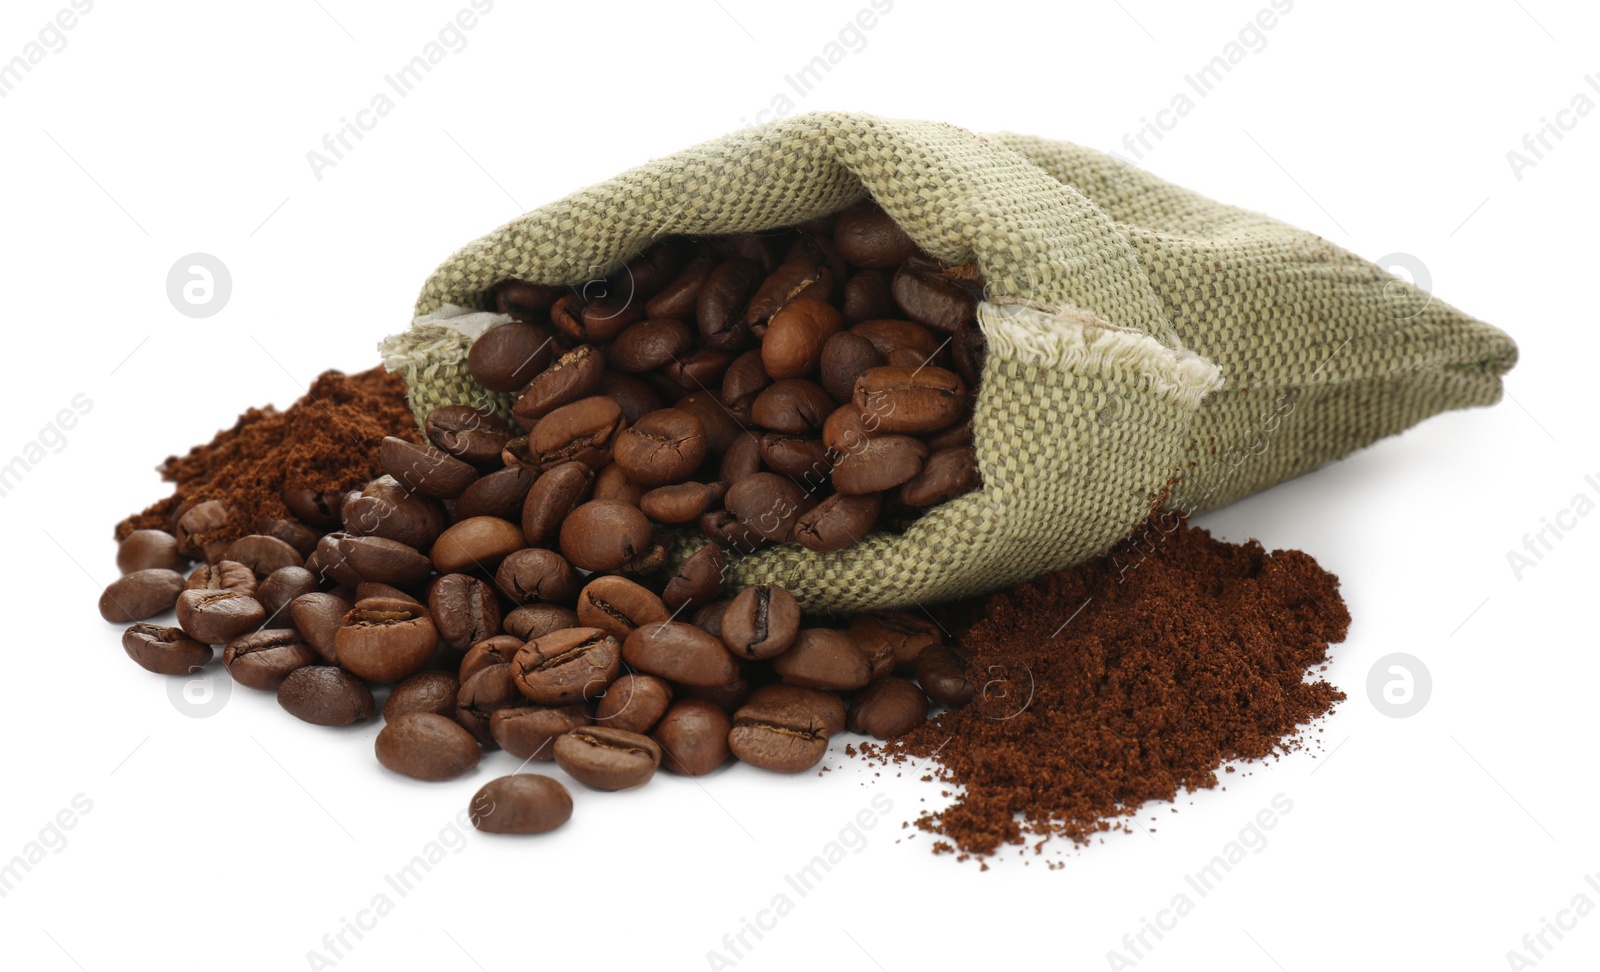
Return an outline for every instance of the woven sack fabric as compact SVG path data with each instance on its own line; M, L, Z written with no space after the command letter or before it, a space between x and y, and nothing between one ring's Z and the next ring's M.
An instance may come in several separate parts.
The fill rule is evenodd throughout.
M790 543L728 558L727 586L781 583L812 611L846 611L909 606L992 591L1102 554L1137 529L1157 504L1197 513L1297 476L1444 410L1493 404L1517 355L1510 337L1317 236L1177 187L1087 148L1014 134L980 135L943 123L883 119L852 113L814 113L738 132L657 160L528 213L460 249L429 278L416 304L419 317L447 306L483 310L490 287L506 278L575 286L610 274L661 236L760 231L836 212L869 194L932 256L955 264L976 260L988 284L977 318L989 345L973 419L982 488L932 510L901 535L878 531L843 551L817 554ZM387 365L404 376L417 420L444 403L488 404L509 417L510 399L478 387L466 370L467 333L438 323L421 323L381 344ZM673 552L682 557L704 540L685 536Z

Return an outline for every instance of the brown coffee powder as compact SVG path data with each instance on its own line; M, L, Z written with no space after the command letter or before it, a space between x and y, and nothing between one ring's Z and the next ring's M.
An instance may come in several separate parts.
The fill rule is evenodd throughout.
M943 810L925 812L914 825L937 836L935 851L986 856L1007 845L1059 835L1081 845L1105 830L1125 830L1142 804L1218 785L1217 768L1227 761L1257 759L1299 748L1298 728L1325 714L1345 695L1324 681L1307 681L1308 671L1326 663L1328 643L1344 640L1350 618L1338 591L1338 580L1300 550L1266 552L1259 543L1228 544L1174 518L1154 521L1142 537L1105 557L986 598L949 606L940 618L971 658L967 677L981 687L976 699L887 744L860 747L867 758L904 765L912 758L931 759L936 768L930 777L956 785L954 802Z
M254 532L261 517L291 518L280 497L285 485L322 492L358 489L379 474L378 445L388 434L419 442L417 426L406 403L404 381L379 367L352 375L330 370L317 377L306 395L282 412L271 406L246 410L232 428L219 432L209 444L195 446L184 457L171 456L157 468L164 479L177 484L173 495L120 522L114 534L119 541L135 529L172 530L178 516L202 501L219 500L230 510L224 527L195 538L197 543L226 542Z

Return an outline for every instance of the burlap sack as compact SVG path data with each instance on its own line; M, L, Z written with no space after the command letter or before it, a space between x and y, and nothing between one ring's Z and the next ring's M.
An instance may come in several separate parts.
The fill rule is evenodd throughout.
M420 316L450 304L481 309L488 288L505 277L574 286L610 273L662 235L762 231L838 211L870 193L929 254L951 263L977 259L989 286L977 315L989 345L974 421L983 488L931 511L901 536L880 532L841 552L817 553L789 544L730 559L728 586L781 583L809 608L842 611L905 606L991 591L1098 555L1129 535L1159 502L1193 513L1214 507L1309 471L1443 410L1493 404L1517 352L1511 338L1311 233L1201 197L1088 148L1011 134L983 136L946 124L819 112L738 132L658 160L544 206L463 247L426 281L415 309ZM421 324L383 343L386 363L405 377L417 419L442 403L491 401L510 407L471 381L464 363L470 338L446 325Z

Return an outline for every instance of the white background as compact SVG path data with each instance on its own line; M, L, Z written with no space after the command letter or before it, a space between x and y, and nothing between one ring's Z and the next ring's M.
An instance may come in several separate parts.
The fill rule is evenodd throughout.
M736 960L738 969L906 970L972 964L1093 970L1159 910L1278 794L1292 803L1266 841L1138 960L1138 969L1496 968L1580 894L1600 906L1594 799L1595 585L1600 516L1567 517L1578 493L1600 501L1595 419L1594 173L1600 153L1600 116L1567 114L1563 140L1518 177L1506 155L1589 86L1600 11L1579 2L1495 0L1453 5L1299 1L1140 164L1216 198L1275 214L1373 259L1400 251L1423 262L1434 294L1512 332L1523 354L1498 407L1441 416L1338 464L1201 519L1224 538L1306 549L1340 577L1355 620L1327 675L1349 693L1310 750L1227 776L1227 786L1140 812L1150 830L998 861L988 872L929 853L927 836L899 829L940 791L831 754L832 773L783 778L736 766L698 783L666 775L628 795L576 791L573 822L544 840L448 834L475 787L513 766L502 752L453 784L418 784L381 771L370 752L376 724L336 732L295 722L267 696L238 688L213 717L190 718L169 702L167 681L134 667L93 605L114 574L111 525L167 491L151 468L263 402L289 404L320 369L372 366L376 340L405 326L417 288L448 252L518 213L645 160L749 123L866 3L497 4L451 55L319 181L306 158L467 2L101 3L0 100L7 377L0 385L0 462L24 449L81 392L93 408L1 501L7 621L0 862L21 851L76 798L93 806L0 901L3 965L36 969L296 968L385 890L395 907L338 959L337 968L700 967L782 890L795 907ZM794 111L843 108L1045 135L1117 151L1266 5L1265 0L1196 4L1144 0L938 5L899 0ZM190 252L214 254L232 271L231 301L209 320L180 316L165 296L168 269ZM1396 650L1420 657L1434 680L1431 701L1408 719L1383 716L1364 690L1373 662ZM861 846L803 898L784 884L880 793L893 803ZM1600 955L1600 916L1569 914L1538 969L1591 969ZM18 55L66 1L9 0L0 14L0 61ZM383 882L445 830L457 848L402 899ZM1519 578L1506 556L1557 515L1576 526Z

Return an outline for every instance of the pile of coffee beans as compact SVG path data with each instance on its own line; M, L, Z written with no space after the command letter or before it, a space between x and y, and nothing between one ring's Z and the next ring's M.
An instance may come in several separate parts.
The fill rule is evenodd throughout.
M884 611L844 620L809 617L783 587L763 584L723 598L727 557L791 539L817 550L840 549L874 527L899 528L921 510L977 486L969 413L983 348L972 317L980 282L971 267L946 267L921 254L884 213L868 202L832 218L782 233L661 242L611 281L612 297L509 281L496 290L497 305L518 319L485 332L468 361L483 386L516 393L517 431L468 402L426 416L427 445L387 437L377 452L382 476L351 493L320 493L290 484L279 497L295 519L224 545L195 543L231 513L219 500L194 504L167 530L136 529L118 547L119 577L99 600L104 619L125 625L124 650L146 670L184 676L210 663L221 645L223 666L240 685L275 693L285 711L313 725L348 726L383 714L375 755L391 771L425 781L457 779L497 747L521 761L551 761L587 788L616 791L646 784L658 769L698 777L734 759L774 772L799 773L819 765L833 735L848 731L889 739L922 725L934 704L959 708L979 693L969 657L929 618ZM547 832L571 817L571 793L555 778L519 773L486 784L470 805L476 826L497 833ZM665 565L669 531L696 526L715 540L672 569ZM175 609L176 627L146 622Z

